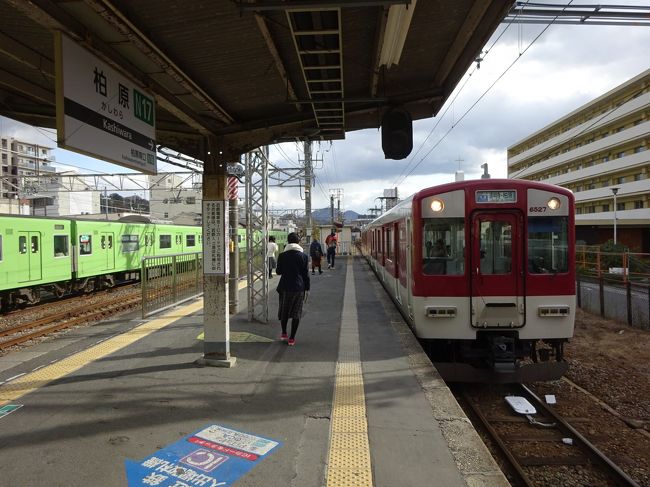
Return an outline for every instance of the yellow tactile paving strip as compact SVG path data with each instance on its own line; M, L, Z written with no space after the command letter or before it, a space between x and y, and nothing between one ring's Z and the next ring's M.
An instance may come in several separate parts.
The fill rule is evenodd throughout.
M19 377L8 383L0 385L0 407L15 401L21 397L53 381L61 378L79 369L92 361L100 359L166 326L175 321L203 308L203 300L202 298L191 304L169 312L159 318L153 319L125 333L102 342L84 351ZM238 286L240 290L247 286L247 281L240 281ZM246 341L256 341L248 339Z
M353 269L350 262L347 269L344 301L339 344L339 360L336 366L334 394L331 417L327 474L327 487L337 487L352 486L367 487L373 485L371 459L370 454L362 370L360 359L358 325L356 310L356 295L354 291Z
M173 310L159 318L153 319L129 331L104 341L86 350L17 378L10 382L0 386L0 406L13 402L25 395L53 381L61 378L81 368L92 361L100 359L164 327L177 320L203 308L203 300L201 299L180 309Z

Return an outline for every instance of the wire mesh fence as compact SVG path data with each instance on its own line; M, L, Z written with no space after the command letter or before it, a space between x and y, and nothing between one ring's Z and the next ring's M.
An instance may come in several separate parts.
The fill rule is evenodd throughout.
M203 284L202 253L186 253L172 255L145 257L142 261L141 273L142 287L142 314L143 318L187 300L200 296L203 292Z

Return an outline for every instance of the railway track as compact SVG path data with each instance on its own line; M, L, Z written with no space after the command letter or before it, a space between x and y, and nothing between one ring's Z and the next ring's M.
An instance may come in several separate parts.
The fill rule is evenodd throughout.
M530 389L523 385L510 385L507 393L502 393L495 396L500 398L500 404L488 405L472 396L472 392L467 387L457 390L473 416L509 465L509 471L513 477L513 484L518 486L561 485L597 485L640 486L634 480L570 424L590 420L586 418L564 418L542 400ZM526 414L514 415L504 399L506 395L525 398L536 410L536 414Z
M103 302L82 306L51 314L23 324L8 327L0 330L0 350L6 349L45 335L84 323L99 320L107 315L131 308L140 303L140 295L132 297L119 296Z

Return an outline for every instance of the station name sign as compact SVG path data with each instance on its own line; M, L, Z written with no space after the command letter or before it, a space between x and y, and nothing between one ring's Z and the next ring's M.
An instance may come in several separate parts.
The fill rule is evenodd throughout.
M58 31L55 35L56 58L57 139L60 147L149 174L156 174L155 101L152 94L62 33Z

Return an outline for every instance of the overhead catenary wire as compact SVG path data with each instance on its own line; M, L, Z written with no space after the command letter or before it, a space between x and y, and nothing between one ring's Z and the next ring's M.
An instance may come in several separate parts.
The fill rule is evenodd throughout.
M457 126L492 89L505 75L552 25L557 16L549 23L542 30L531 42L524 50L520 52L519 56L513 60L511 64L506 68L474 102L462 115L442 136L434 145L403 178L404 179L413 173L432 151L436 149L453 129ZM567 5L567 6L571 4L573 0L571 0Z

